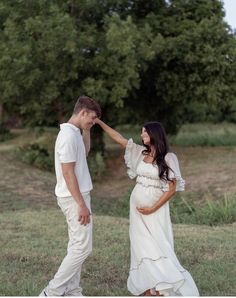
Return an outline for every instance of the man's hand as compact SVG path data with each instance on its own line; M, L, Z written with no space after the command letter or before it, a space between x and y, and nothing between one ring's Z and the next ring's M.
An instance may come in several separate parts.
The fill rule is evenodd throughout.
M148 215L155 212L157 209L153 207L143 207L137 208L139 207L135 208L141 213L144 215Z
M86 206L85 203L82 207L78 207L78 221L79 221L81 225L88 225L86 224L90 223L90 216L91 214L89 210Z

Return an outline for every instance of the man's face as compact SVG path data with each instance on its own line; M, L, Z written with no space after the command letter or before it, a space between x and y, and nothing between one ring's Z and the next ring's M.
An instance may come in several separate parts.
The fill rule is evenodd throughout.
M82 116L81 119L82 120L81 123L82 129L89 129L96 123L94 122L97 117L97 116L96 112L88 110L83 110L81 116Z

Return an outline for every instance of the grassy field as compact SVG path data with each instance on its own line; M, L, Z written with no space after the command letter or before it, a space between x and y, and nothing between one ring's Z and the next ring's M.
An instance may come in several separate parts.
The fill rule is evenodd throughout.
M32 210L28 209L5 212L1 214L1 240L1 254L0 259L1 275L0 296L37 296L40 291L53 276L66 252L66 226L59 210L55 208ZM183 265L190 270L200 290L201 295L215 295L224 296L233 295L236 290L235 258L236 244L235 225L229 225L218 227L179 225L174 226L176 252ZM129 295L126 289L126 282L129 264L128 219L122 218L94 215L94 251L85 264L83 269L82 286L86 295L91 296L123 296Z
M66 225L63 216L56 203L54 193L55 177L53 173L43 171L24 164L17 159L12 151L18 145L28 140L20 137L0 144L0 222L1 228L0 243L1 247L0 264L0 296L37 296L41 290L53 276L66 252L67 238ZM126 286L129 264L128 213L127 209L129 193L135 183L127 178L122 155L115 145L108 142L108 147L112 148L112 158L107 159L107 171L103 180L94 184L93 194L94 234L94 248L93 253L83 266L82 285L86 296L123 296L129 295ZM181 262L192 274L198 286L202 296L231 296L236 294L236 272L235 268L236 254L236 223L218 224L216 226L187 224L174 224L175 244L176 252ZM236 160L236 150L235 146L202 147L198 146L176 146L172 146L180 160L182 172L187 182L187 190L172 200L178 202L185 201L189 204L193 201L197 207L201 208L205 206L207 201L216 202L222 202L227 194L235 200L236 188L235 182ZM174 203L172 207L177 210L178 206ZM28 139L32 140L32 135L27 134ZM135 130L129 136L135 136Z

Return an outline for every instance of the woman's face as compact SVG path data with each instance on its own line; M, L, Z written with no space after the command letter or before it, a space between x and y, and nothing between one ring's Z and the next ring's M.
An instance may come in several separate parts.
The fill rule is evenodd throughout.
M146 145L150 145L150 138L145 128L143 126L141 134L141 138L144 144Z

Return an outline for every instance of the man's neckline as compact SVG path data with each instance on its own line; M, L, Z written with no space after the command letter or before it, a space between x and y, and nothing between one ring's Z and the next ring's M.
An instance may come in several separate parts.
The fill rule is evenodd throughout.
M68 126L75 130L76 131L80 131L80 129L73 124L71 123L65 122L67 123L64 123L60 124L60 127L64 126Z

